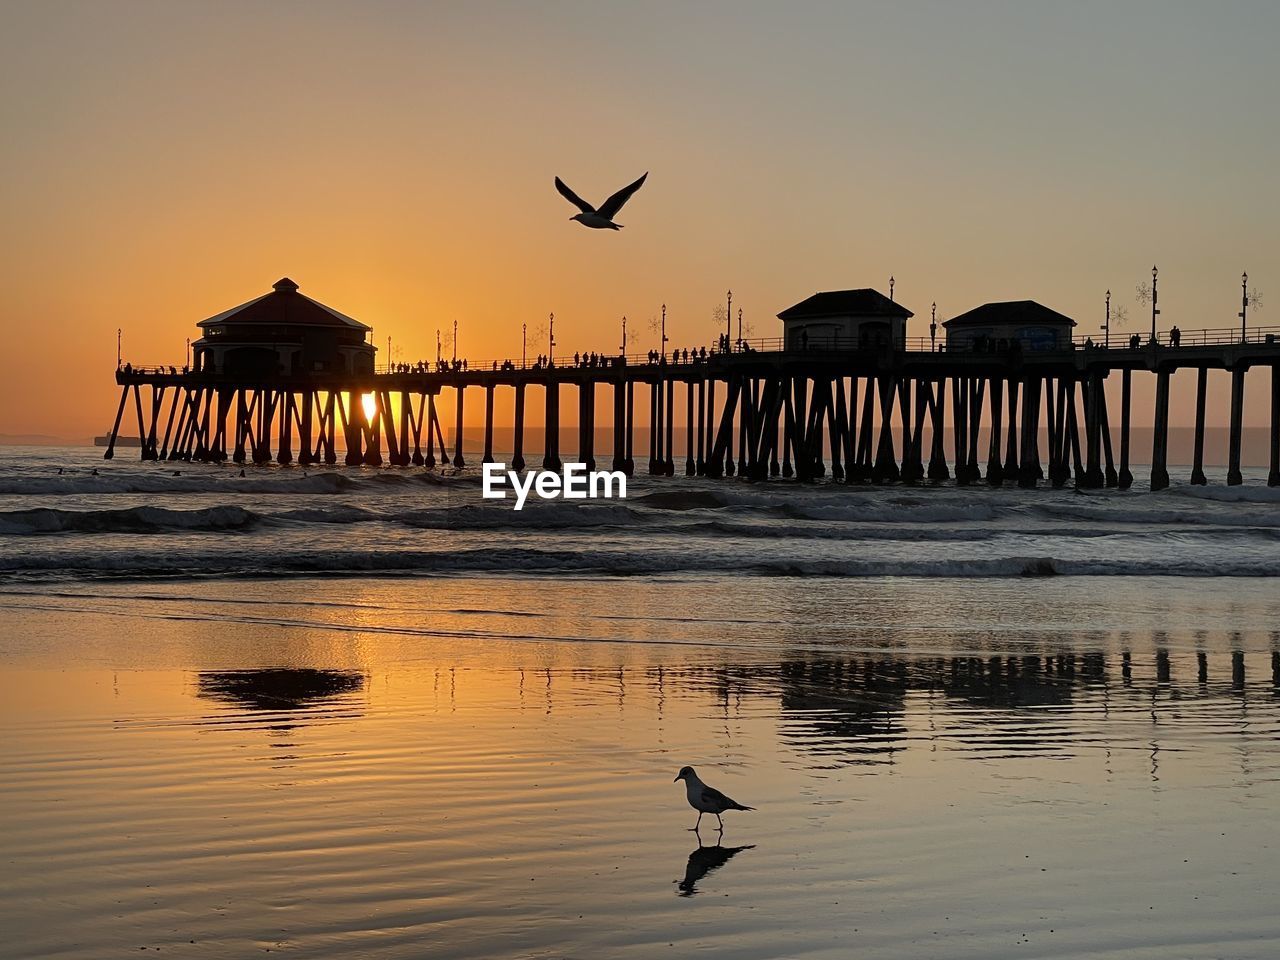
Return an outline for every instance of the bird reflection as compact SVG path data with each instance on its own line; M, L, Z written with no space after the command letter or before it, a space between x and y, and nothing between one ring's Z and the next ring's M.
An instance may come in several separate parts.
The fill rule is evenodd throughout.
M704 846L699 838L699 846L689 855L684 878L677 882L679 896L690 897L697 893L696 885L709 872L720 867L740 852L754 848L755 844L732 847L725 847L718 844L711 846Z

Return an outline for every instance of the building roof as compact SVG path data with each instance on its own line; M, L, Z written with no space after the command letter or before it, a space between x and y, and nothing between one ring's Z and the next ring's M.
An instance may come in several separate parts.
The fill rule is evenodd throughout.
M910 318L914 313L874 289L862 288L849 290L820 292L778 314L778 319L787 320L839 316L880 316Z
M239 324L267 324L285 326L316 326L346 328L369 332L370 327L298 292L298 285L286 276L273 285L273 291L197 323L202 328L234 321Z
M1064 325L1076 327L1076 321L1033 300L1011 301L987 303L943 322L944 327L988 326L1006 324Z

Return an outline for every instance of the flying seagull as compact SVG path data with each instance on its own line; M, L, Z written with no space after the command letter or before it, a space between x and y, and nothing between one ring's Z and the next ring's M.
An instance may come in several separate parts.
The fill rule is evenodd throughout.
M722 813L729 810L752 811L753 807L740 804L719 791L705 784L700 780L692 767L686 766L681 768L673 782L683 779L686 783L687 799L691 807L699 811L699 818L693 830L697 831L703 814L708 813L716 814L721 831L723 829Z
M555 180L555 186L559 193L580 209L581 213L577 214L570 218L590 228L619 230L622 225L613 223L613 219L629 199L643 184L647 177L647 172L637 180L613 194L597 209L583 200L557 176Z

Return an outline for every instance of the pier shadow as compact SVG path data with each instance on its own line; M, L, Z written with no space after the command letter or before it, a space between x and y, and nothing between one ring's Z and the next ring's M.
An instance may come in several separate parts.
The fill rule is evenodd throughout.
M719 846L718 839L715 845L707 846L702 844L699 837L699 846L689 855L683 880L676 881L679 897L692 897L698 893L696 885L710 872L719 868L743 851L753 849L754 844L729 847Z

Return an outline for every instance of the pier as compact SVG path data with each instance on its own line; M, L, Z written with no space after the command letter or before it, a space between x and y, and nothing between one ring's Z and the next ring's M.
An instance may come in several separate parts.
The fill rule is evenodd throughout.
M1171 390L1195 389L1195 457L1190 482L1204 483L1207 371L1224 370L1231 374L1227 484L1241 484L1241 437L1249 371L1270 366L1270 486L1280 484L1280 336L1259 330L1246 339L1220 343L1210 331L1183 334L1180 346L1156 342L1118 349L1074 344L1061 351L934 351L926 344L793 350L771 343L741 344L746 349L696 358L608 357L593 365L501 365L496 369L401 370L356 374L327 373L247 375L124 365L115 374L121 393L105 456L110 460L127 410L136 421L142 459L337 464L410 466L463 468L462 421L467 398L484 399L484 462L493 460L495 393L511 390L514 400L512 468L525 469L526 414L533 399L543 403L546 437L540 465L558 470L563 393L577 400L578 461L634 474L637 400L647 405L647 474L764 479L774 477L880 483L954 479L957 484L1075 485L1085 488L1131 485L1132 378L1155 377L1154 441L1150 456L1152 490L1168 486L1168 424ZM441 394L452 395L453 430L447 438L438 410ZM1120 377L1120 410L1110 410L1103 382ZM613 447L600 458L595 447L598 426L609 430ZM943 441L949 429L954 453L948 462ZM675 426L683 426L683 449L675 447ZM602 391L612 402L596 406Z
M267 295L203 322L194 367L117 367L120 397L104 456L111 460L127 413L136 424L141 459L245 463L378 465L464 468L463 419L468 398L485 406L482 463L494 460L495 400L501 390L513 398L512 469L531 466L525 447L529 404L543 404L545 433L540 466L559 470L563 399L576 400L577 460L594 469L636 473L635 444L643 436L648 448L641 467L647 474L884 483L954 480L957 484L1128 488L1132 483L1133 378L1155 377L1150 487L1167 488L1170 397L1173 390L1195 390L1195 442L1190 482L1203 485L1208 372L1227 371L1231 379L1227 484L1241 484L1241 444L1249 372L1270 367L1270 486L1280 483L1280 327L1211 329L1130 338L1116 347L1069 334L1029 350L1021 340L951 335L948 343L902 335L809 337L808 330L785 339L721 341L716 349L621 356L578 355L570 362L550 360L392 364L376 370L366 326L298 293L297 285L285 278ZM844 291L887 304L896 324L911 313L873 291ZM452 400L453 428L448 436L441 421L441 397ZM1032 308L1074 324L1028 300L984 308ZM1111 409L1105 384L1119 378L1119 410ZM609 448L596 450L598 429L612 440ZM648 405L642 424L637 419L637 403Z

